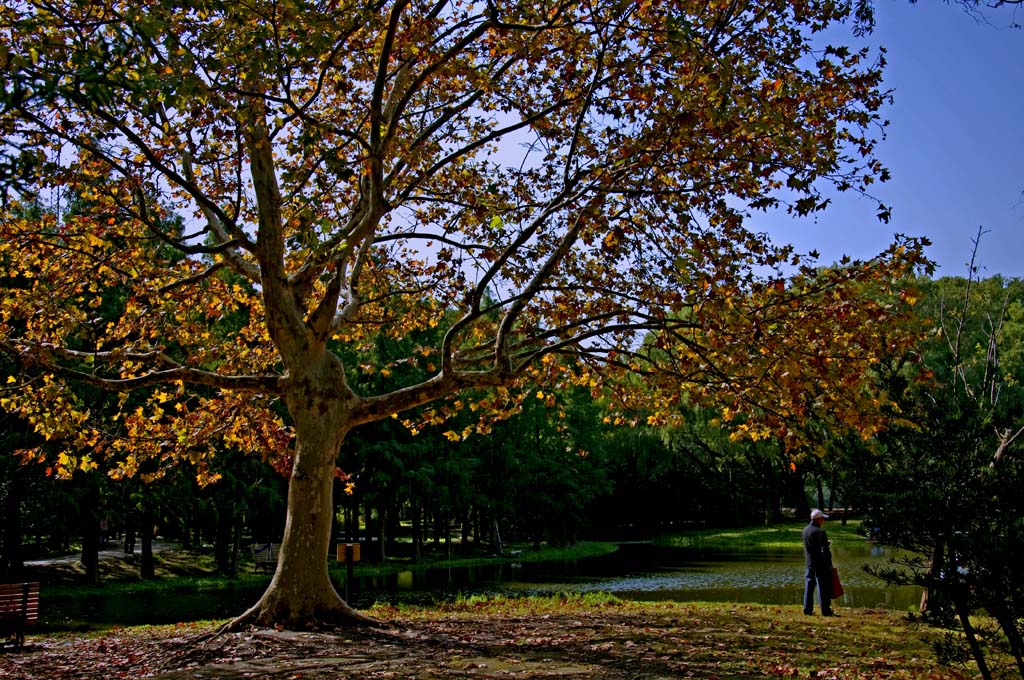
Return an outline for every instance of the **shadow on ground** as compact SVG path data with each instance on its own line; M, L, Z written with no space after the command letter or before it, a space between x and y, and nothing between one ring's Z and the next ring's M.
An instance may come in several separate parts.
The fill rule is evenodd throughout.
M32 640L23 652L0 654L0 676L14 680L61 678L67 680L112 680L116 678L157 678L162 680L295 679L309 680L398 678L417 680L444 678L568 678L596 680L647 680L679 678L803 677L845 679L861 678L946 680L965 676L931 662L923 644L906 642L908 632L899 617L883 610L858 610L841 619L802 618L798 607L780 609L755 605L710 611L699 606L654 604L575 607L564 613L508 613L491 605L477 610L471 604L455 612L431 611L428 618L409 619L394 611L387 630L357 629L304 633L261 629L215 636L213 623L115 630L98 637L64 635Z

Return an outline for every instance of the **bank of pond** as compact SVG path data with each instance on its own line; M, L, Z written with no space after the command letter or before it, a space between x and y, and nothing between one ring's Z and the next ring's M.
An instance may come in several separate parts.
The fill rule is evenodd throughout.
M359 566L348 584L344 567L331 569L339 591L357 607L366 609L376 603L425 605L476 596L606 592L626 601L726 602L783 605L801 603L804 583L803 557L800 539L801 523L781 526L730 531L712 530L664 535L651 540L611 542L578 546L569 553L549 550L537 555L527 550L480 562L449 561L431 566L388 565L385 569ZM236 615L253 603L263 591L270 577L247 576L233 581L201 579L161 584L121 584L92 591L86 588L55 588L48 598L44 592L40 631L78 630L116 625L159 624L225 618ZM866 565L886 564L896 553L892 549L869 542L851 524L844 526L828 526L835 564L839 569L846 591L837 606L905 611L917 608L921 594L917 587L890 587L864 571Z

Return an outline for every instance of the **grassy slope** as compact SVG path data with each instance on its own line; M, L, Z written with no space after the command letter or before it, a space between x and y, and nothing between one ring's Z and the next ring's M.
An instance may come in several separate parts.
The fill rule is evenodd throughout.
M403 620L469 619L483 622L555 616L592 616L601 622L600 644L632 648L639 658L684 658L688 664L714 669L713 677L930 678L963 678L959 671L939 667L929 647L928 632L911 625L900 614L885 610L845 610L841 618L806 617L799 606L773 606L721 603L626 602L601 593L589 595L517 599L493 598L475 599L437 607L378 607L370 612L380 617ZM606 620L608 614L626 617L621 626Z
M750 548L782 549L797 552L802 550L801 532L807 523L801 522L790 522L765 527L760 526L731 529L710 529L669 534L656 539L657 543L669 546L726 550ZM863 543L865 539L862 534L857 533L860 526L859 520L850 520L845 526L838 522L828 521L825 526L830 541L835 545Z

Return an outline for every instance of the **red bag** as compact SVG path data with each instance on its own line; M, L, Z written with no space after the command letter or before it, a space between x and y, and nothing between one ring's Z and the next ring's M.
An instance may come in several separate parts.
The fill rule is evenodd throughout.
M831 583L832 591L831 596L834 600L840 597L844 594L844 589L840 581L837 568L833 567L831 577Z

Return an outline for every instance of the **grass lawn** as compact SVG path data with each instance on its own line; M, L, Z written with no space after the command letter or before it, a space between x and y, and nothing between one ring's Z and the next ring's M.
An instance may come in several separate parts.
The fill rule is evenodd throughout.
M305 680L388 678L419 680L458 678L537 680L555 678L582 680L666 680L670 678L771 678L964 680L975 675L971 667L951 668L938 666L922 632L894 612L883 610L851 610L839 618L806 617L797 606L624 602L602 593L583 596L467 599L450 604L425 607L377 606L368 612L387 622L381 629L349 628L301 633L272 630L250 630L210 637L219 622L111 629L100 633L31 635L23 653L0 653L0 677L18 680L59 677L65 680L110 680L114 678L301 678Z
M667 546L721 550L737 550L758 548L802 551L802 540L801 533L807 522L788 522L767 526L758 526L730 529L707 529L668 534L658 537L656 543ZM838 521L826 521L825 529L831 542L835 545L850 544L862 544L865 540L865 536L859 533L860 520L850 520L844 525Z

